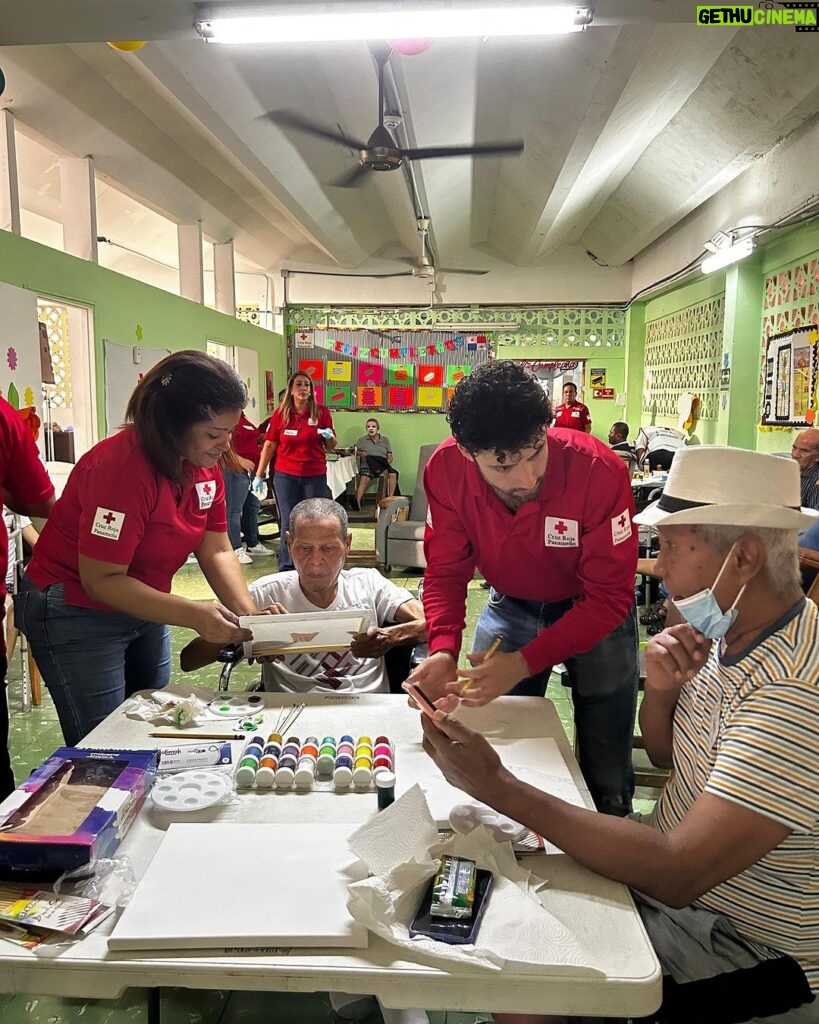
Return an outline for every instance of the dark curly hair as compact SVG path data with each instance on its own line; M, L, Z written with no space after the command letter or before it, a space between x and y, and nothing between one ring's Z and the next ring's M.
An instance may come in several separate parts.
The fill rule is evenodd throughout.
M552 421L552 407L546 392L533 374L518 363L510 360L491 361L476 369L458 384L451 400L447 416L455 440L472 455L482 451L512 454L536 443L542 432Z
M228 411L240 411L247 404L247 388L237 373L226 363L198 350L185 350L167 356L146 373L130 397L125 416L125 426L135 430L148 460L160 474L181 485L186 484L185 471L180 456L183 439L192 426Z

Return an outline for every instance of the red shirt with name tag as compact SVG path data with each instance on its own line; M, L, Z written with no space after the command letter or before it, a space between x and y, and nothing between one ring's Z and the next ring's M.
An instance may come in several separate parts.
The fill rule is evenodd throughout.
M248 419L243 411L233 433L233 448L237 454L253 462L255 468L258 463L260 452L258 428Z
M532 674L588 650L620 624L634 604L634 581L637 557L637 528L631 524L635 506L625 463L597 439L575 431L551 430L547 431L548 462L539 498L525 504L513 513L484 480L473 461L462 455L451 438L440 445L429 461L423 476L429 507L425 537L426 567L423 598L431 653L443 650L459 655L463 630L466 589L476 567L501 594L529 601L552 603L570 599L574 604L555 625L545 628L521 650Z
M592 421L588 407L582 403L576 402L570 405L565 404L558 405L554 412L553 426L584 431L586 427L591 425Z
M290 475L303 477L324 475L326 471L326 460L322 437L318 433L318 429L333 428L333 422L327 407L318 406L316 418L310 418L309 407L301 415L294 410L286 424L283 419L281 410L277 409L273 414L265 437L266 441L278 443L275 459L275 470Z
M34 583L42 589L52 583L64 583L66 604L109 611L111 607L91 600L81 585L78 564L78 555L128 567L128 575L159 591L169 593L173 577L191 552L198 548L206 531L227 532L224 487L220 470L188 466L190 484L182 488L157 472L146 458L134 429L126 429L94 446L75 466L38 542L27 571Z

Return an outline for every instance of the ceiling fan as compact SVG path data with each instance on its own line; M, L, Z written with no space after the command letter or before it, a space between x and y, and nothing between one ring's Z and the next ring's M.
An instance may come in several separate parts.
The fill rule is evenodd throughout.
M492 142L470 146L444 146L412 148L399 147L385 124L384 70L392 51L390 47L380 47L372 51L377 65L378 83L378 124L366 142L346 135L340 129L336 131L316 123L291 110L281 109L269 112L266 116L277 125L330 141L358 151L358 165L329 183L336 187L353 187L363 184L369 171L389 171L398 169L405 160L414 160L463 156L486 156L521 153L525 144L520 140Z

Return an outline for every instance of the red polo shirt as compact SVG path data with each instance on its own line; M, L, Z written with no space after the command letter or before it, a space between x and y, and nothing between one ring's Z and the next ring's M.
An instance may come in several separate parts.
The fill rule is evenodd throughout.
M499 592L516 598L549 603L571 599L575 604L562 618L521 649L532 674L589 649L621 623L633 605L638 539L632 520L634 506L629 478L623 461L598 440L583 433L559 429L547 431L548 460L540 497L512 513L484 480L473 461L460 454L453 439L446 440L430 458L423 477L430 508L425 537L426 563L423 600L429 635L429 652L449 651L457 657L461 647L467 586L476 567Z
M222 476L218 468L211 469L189 466L190 482L184 489L158 473L146 458L133 428L128 428L96 445L76 464L37 544L27 573L40 589L57 582L64 583L66 604L111 611L109 606L93 601L82 588L78 566L78 555L128 567L128 575L161 592L169 593L174 574L201 542L205 531L225 532L227 527Z
M580 402L558 405L555 410L553 426L583 431L592 422L588 407Z
M17 411L4 399L0 398L0 520L2 520L3 505L2 500L4 491L27 505L38 505L47 501L54 492L54 488L39 457L35 442ZM0 525L0 600L0 654L5 653L5 631L3 627L6 587L6 568L8 564L8 534L4 525Z
M242 412L239 420L233 432L233 447L237 454L253 462L255 468L258 463L260 453L259 438L259 430Z
M316 418L309 418L309 405L303 414L293 412L288 422L284 423L281 410L277 409L272 416L264 440L278 443L275 459L275 470L293 476L319 476L326 473L326 461L322 438L317 430L329 427L333 430L333 422L330 414L326 407L318 406Z

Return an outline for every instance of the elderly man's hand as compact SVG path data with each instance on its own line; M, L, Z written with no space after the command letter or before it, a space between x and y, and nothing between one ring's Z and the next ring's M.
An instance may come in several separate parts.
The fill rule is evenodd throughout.
M358 658L382 658L391 645L389 631L377 626L370 626L366 632L355 634L351 645L351 653Z
M468 655L473 668L459 670L460 679L447 685L447 698L438 705L447 712L453 711L461 701L466 706L481 706L509 692L516 683L530 675L530 671L524 657L519 651L505 653L498 653L486 660L485 652L476 652Z
M452 718L438 711L434 722L426 715L421 715L424 735L423 744L424 750L436 763L449 783L475 798L491 805L508 781L510 774L504 767L495 751L484 737Z
M682 623L665 629L650 640L646 650L646 668L647 686L656 691L676 692L702 668L708 657L712 642L687 623Z

